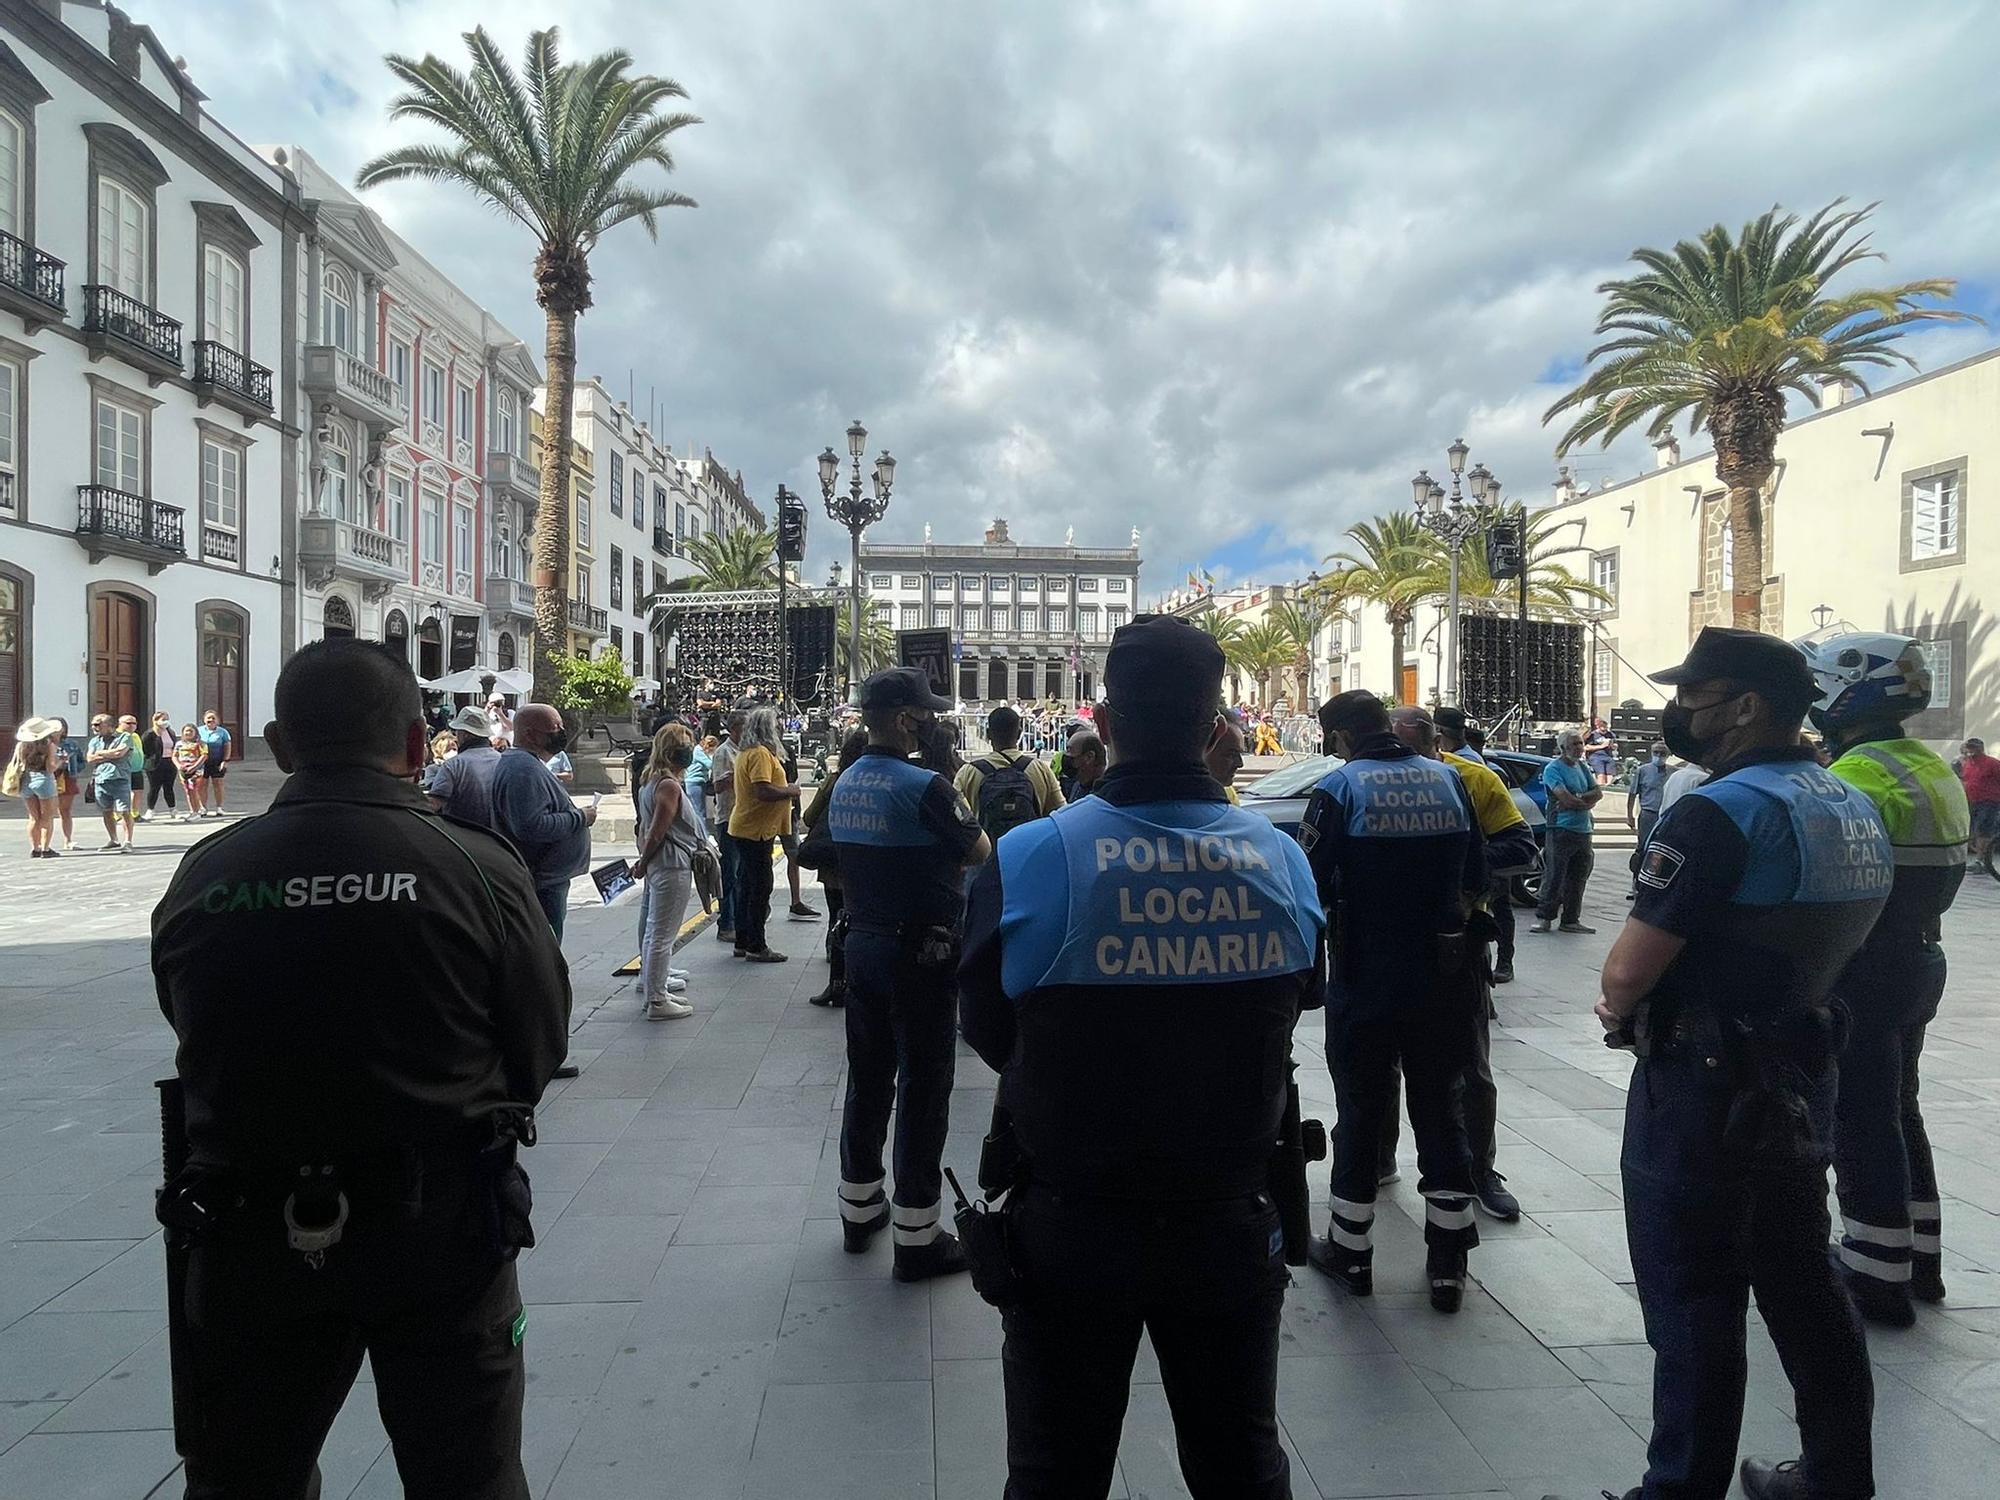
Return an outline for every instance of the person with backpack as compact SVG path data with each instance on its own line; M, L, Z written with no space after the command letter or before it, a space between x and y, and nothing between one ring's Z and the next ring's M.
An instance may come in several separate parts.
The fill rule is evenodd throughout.
M1009 830L1049 815L1067 804L1052 768L1038 758L1019 749L1024 724L1018 711L1004 704L991 710L985 726L992 750L967 762L957 773L954 787L974 811L982 828L995 843Z

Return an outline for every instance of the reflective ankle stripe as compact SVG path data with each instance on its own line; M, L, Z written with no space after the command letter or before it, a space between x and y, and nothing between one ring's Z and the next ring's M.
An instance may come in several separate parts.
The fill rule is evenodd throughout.
M1912 1249L1914 1253L1936 1257L1941 1255L1941 1236L1937 1234L1919 1234L1912 1235Z
M1343 1249L1365 1257L1372 1254L1372 1225L1375 1214L1375 1204L1356 1202L1335 1197L1331 1200L1328 1236L1333 1243Z
M854 1183L842 1179L838 1192L841 1216L846 1222L865 1223L878 1218L885 1205L884 1188L886 1178L879 1178L869 1183Z
M1376 1210L1376 1203L1347 1200L1336 1196L1331 1199L1331 1208L1332 1212L1350 1223L1365 1224L1373 1220Z
M1936 1201L1926 1202L1910 1202L1909 1209L1913 1230L1912 1247L1914 1251L1935 1256L1941 1253L1941 1204Z
M940 1207L936 1202L926 1206L914 1207L895 1205L892 1209L892 1223L893 1243L898 1246L921 1246L933 1242L940 1233L939 1217Z
M1878 1226L1842 1214L1841 1219L1844 1239L1861 1244L1886 1247L1891 1250L1906 1249L1911 1245L1912 1231L1909 1226Z
M1462 1230L1472 1227L1475 1218L1471 1198L1456 1194L1426 1195L1426 1218L1428 1223L1447 1230Z
M1897 1284L1910 1282L1912 1276L1912 1266L1908 1259L1892 1260L1878 1259L1843 1242L1840 1251L1840 1259L1845 1266L1859 1274L1887 1283Z

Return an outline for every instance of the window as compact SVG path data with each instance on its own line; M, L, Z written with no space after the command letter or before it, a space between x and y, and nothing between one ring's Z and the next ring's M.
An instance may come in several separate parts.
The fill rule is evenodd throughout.
M1362 670L1361 666L1358 662L1351 665L1349 669L1348 686L1350 690L1361 688Z
M467 589L474 564L474 518L472 506L456 502L453 506L453 565L455 575L463 575Z
M589 549L591 544L590 508L588 495L579 491L575 497L575 512L573 526L576 542L580 548Z
M1726 595L1733 595L1735 586L1734 550L1733 545L1733 524L1726 520L1721 528L1720 541L1721 552L1720 563L1720 592Z
M1613 694L1615 686L1615 654L1611 646L1599 644L1595 650L1593 664L1593 694L1600 698L1608 698Z
M668 588L668 580L665 572L656 565L651 569L652 593L657 594L667 593Z
M235 256L216 246L206 246L203 252L203 280L202 329L204 337L237 352L245 352L244 299L244 266Z
M1927 712L1942 709L1950 709L1954 705L1953 679L1955 662L1954 641L1947 636L1922 641L1931 674L1931 697Z
M1039 613L1038 609L1025 607L1018 610L1018 619L1019 629L1023 632L1035 632L1038 628L1038 617Z
M421 555L423 563L442 565L444 550L444 496L442 491L426 486L421 495Z
M422 419L425 423L435 426L441 426L444 419L445 372L443 366L426 361L423 370Z
M1616 608L1619 580L1619 554L1617 548L1592 554L1590 565L1590 581L1607 595L1602 608Z
M1108 593L1119 594L1127 593L1128 587L1128 581L1121 578L1106 579L1105 588Z
M0 510L20 511L21 502L16 495L20 456L18 446L20 392L22 388L22 367L12 360L0 359Z
M634 613L642 616L646 613L645 566L642 559L635 555L631 562L632 590L632 601L631 606Z
M1051 607L1047 612L1047 628L1050 633L1061 633L1068 629L1068 612L1065 608L1057 607Z
M1067 589L1067 580L1063 578L1049 578L1047 582L1047 593L1052 596L1064 594Z
M962 629L968 632L981 630L981 622L982 610L976 606L967 606L962 608Z
M499 394L497 418L496 450L510 455L514 450L515 440L516 400L514 392L510 389L503 388Z
M1032 576L1023 576L1018 581L1017 592L1023 597L1037 594L1040 586L1040 578Z
M6 111L0 111L0 231L26 239L25 196L25 161L27 134L20 121Z
M412 361L412 348L407 342L396 341L391 344L389 354L389 375L397 391L398 407L406 422L411 406L410 376Z
M674 533L677 538L685 538L688 533L688 522L685 505L677 503L674 508L675 520Z
M143 492L144 451L143 416L138 411L101 399L96 404L96 453L95 480L97 484L136 494Z
M149 300L149 203L137 193L117 180L101 177L98 185L97 274L100 282L142 302Z
M1099 609L1094 606L1081 606L1078 611L1079 630L1085 638L1094 639L1099 637L1100 623Z
M511 632L502 632L498 635L496 664L503 671L511 670L516 666L517 652L515 637Z
M987 583L990 597L997 597L1007 593L1011 590L1012 579L1004 575L988 576Z
M215 530L232 534L239 532L241 519L242 452L239 448L204 438L201 445L202 518L204 530Z
M337 265L329 264L323 268L321 290L321 334L324 342L342 350L353 352L356 321L352 282L346 271Z
M1962 472L1956 467L1937 466L1905 476L1907 531L1905 542L1908 564L1933 564L1962 558Z
M1096 578L1079 578L1076 582L1076 588L1078 593L1092 593L1098 591L1099 583Z
M935 606L932 611L932 618L931 623L934 628L949 628L952 623L952 609L948 606Z
M1127 623L1128 610L1122 608L1107 608L1106 615L1106 626L1107 632L1114 632Z
M609 456L610 509L614 515L623 515L623 459L621 454L614 450Z
M349 440L344 421L335 420L328 429L328 440L324 447L326 480L323 501L326 512L343 521L354 519L349 512L351 484Z
M631 674L636 677L643 674L645 657L645 638L640 631L634 630L631 639Z
M610 608L623 609L623 572L624 554L618 546L612 546L610 553Z
M410 478L405 474L391 474L387 481L387 524L389 534L397 540L407 540L408 534L410 490Z
M623 628L615 626L610 629L610 651L614 654L623 655Z
M962 592L968 596L976 596L981 592L982 580L979 575L965 575L960 581Z
M588 567L573 572L571 594L575 601L587 606L591 603L591 574Z
M905 630L920 628L922 623L922 614L921 605L905 604L900 607L898 618L899 628Z
M459 384L456 388L456 398L454 416L454 438L460 442L471 443L474 439L474 410L475 394L471 385Z
M901 575L898 581L901 588L907 590L919 589L922 585L922 578L918 575Z
M646 477L643 472L635 470L632 476L630 517L634 529L643 530L645 513Z
M668 493L662 486L655 484L653 488L653 502L654 526L656 534L664 529L664 525L668 512ZM680 507L676 507L677 513Z
M891 575L883 574L873 574L872 587L879 590L892 587Z

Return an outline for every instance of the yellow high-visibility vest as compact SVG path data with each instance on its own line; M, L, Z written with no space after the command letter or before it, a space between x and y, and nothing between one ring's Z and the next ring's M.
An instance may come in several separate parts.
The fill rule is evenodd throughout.
M1881 814L1899 866L1952 866L1966 863L1970 826L1969 806L1962 784L1946 763L1922 743L1911 738L1865 742L1846 751L1830 768L1834 774L1869 797Z

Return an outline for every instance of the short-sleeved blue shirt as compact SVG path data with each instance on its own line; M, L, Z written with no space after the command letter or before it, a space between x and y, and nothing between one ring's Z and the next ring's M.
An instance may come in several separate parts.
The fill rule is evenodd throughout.
M1542 777L1545 786L1551 789L1563 788L1578 796L1586 794L1596 785L1594 777L1583 765L1571 765L1559 758L1544 765ZM1552 796L1548 803L1548 815L1553 827L1569 831L1587 833L1592 831L1594 824L1592 813L1587 809L1561 809Z

